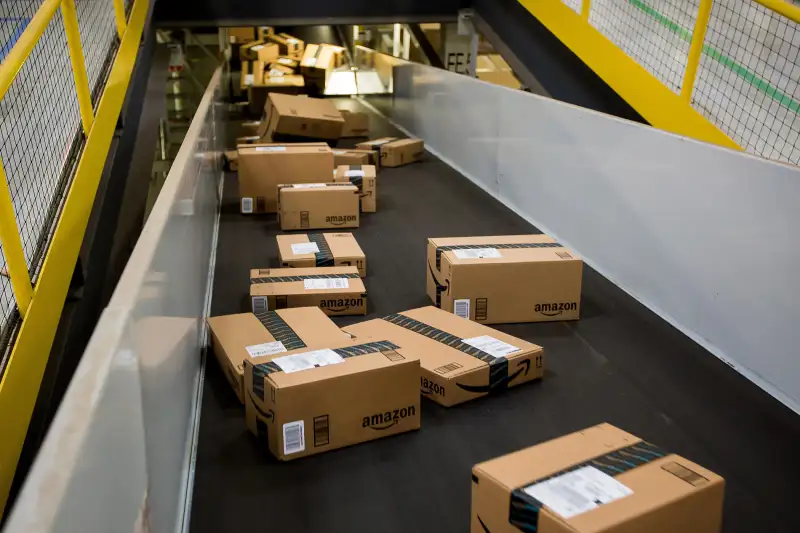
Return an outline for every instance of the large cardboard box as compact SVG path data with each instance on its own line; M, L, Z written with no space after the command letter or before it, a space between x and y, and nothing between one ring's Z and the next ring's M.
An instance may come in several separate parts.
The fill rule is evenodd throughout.
M367 213L372 213L377 211L377 171L375 166L371 165L340 165L337 169L334 175L334 182L350 183L359 189L361 211Z
M264 357L270 360L245 362L246 402L246 426L274 456L281 460L292 460L363 442L418 429L420 425L420 398L417 386L420 361L399 354L392 343L380 340L367 343L344 341L331 343L324 349L313 350L305 349Z
M352 233L312 233L308 234L289 234L276 236L278 247L279 259L282 267L296 268L343 266L356 266L361 277L365 277L367 272L365 255Z
M332 342L336 342L349 337L343 332L317 307L300 308L271 311L263 311L256 315L252 313L245 313L212 317L207 319L212 338L215 355L226 377L242 403L244 402L244 360L250 356L256 363L266 355L284 352L307 347L323 347Z
M320 140L331 141L339 138L344 124L344 120L339 111L331 101L321 99L271 93L267 100L259 134L263 136L270 136L275 142L290 142L304 140Z
M310 90L317 94L323 94L329 77L333 71L341 62L341 57L343 50L341 47L325 44L309 44L306 48L304 53L300 62L301 73L302 73Z
M580 257L545 235L519 235L512 236L441 238L429 238L427 246L427 293L437 307L475 321L489 324L579 319L583 262Z
M376 150L380 151L381 166L386 167L397 167L421 160L424 154L424 142L420 139L398 139L389 137L360 143L355 146L359 149Z
M369 134L370 123L368 114L363 112L352 112L348 110L341 110L341 112L345 122L341 137L345 138L360 137L367 137Z
M254 82L248 90L248 110L252 116L257 116L262 115L264 110L268 95L272 93L278 93L292 95L297 95L303 92L305 83L303 77L299 75L286 75L282 73L274 75L265 75L260 77L256 77Z
M280 55L289 57L293 59L299 60L303 57L304 47L304 43L303 41L285 33L276 34L268 35L266 39L279 45Z
M397 350L408 357L419 357L421 366L421 393L443 406L451 406L507 389L543 377L544 350L539 346L485 326L461 318L433 307L424 307L356 324L342 329L361 340L375 338L387 339L401 347Z
M308 183L331 182L333 178L333 157L331 149L325 143L300 143L296 144L259 144L239 146L239 189L241 201L241 210L242 214L276 213L278 185L287 183Z
M315 229L357 228L360 222L359 211L359 191L357 187L348 183L303 183L290 185L280 185L278 195L278 212L281 230Z
M522 531L536 531L540 533L717 533L721 531L725 482L720 476L680 456L671 453L608 424L602 424L476 465L472 471L471 533L518 533Z
M379 154L377 151L369 150L345 149L333 149L334 159L335 168L341 165L362 164L370 164L375 165L377 170L377 164L379 164Z
M355 265L336 267L257 269L251 270L250 277L251 284L250 289L252 311L257 314L265 310L272 310L296 307L316 306L330 316L365 315L367 307L367 295L365 286Z

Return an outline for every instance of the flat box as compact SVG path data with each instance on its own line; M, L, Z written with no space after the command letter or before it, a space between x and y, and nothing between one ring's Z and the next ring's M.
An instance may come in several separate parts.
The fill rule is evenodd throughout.
M396 167L412 163L421 160L424 154L424 142L419 139L398 139L389 137L365 142L357 144L355 148L373 150L378 149L380 152L381 166L386 167Z
M268 40L279 45L280 56L286 56L298 60L303 57L304 47L304 42L286 33L267 35Z
M212 338L215 355L227 379L236 393L240 401L244 404L244 360L252 356L257 363L263 353L273 351L283 351L307 347L323 347L329 343L339 341L347 337L317 306L262 312L257 316L252 313L245 313L212 317L207 319Z
M575 253L565 248L546 235L520 235L514 236L443 238L429 238L427 246L427 293L437 307L475 321L488 324L574 320L579 318L583 261Z
M252 41L256 39L256 31L255 27L228 27L227 30L229 38L233 39L233 42L237 42L240 43L245 42Z
M367 137L369 134L370 123L369 122L369 114L362 112L353 112L346 110L341 110L341 112L345 122L341 137L345 138L360 137Z
M364 315L367 308L367 295L365 286L355 265L338 267L258 269L251 270L250 276L251 284L250 288L251 304L254 313L258 314L268 309L274 310L295 307L317 306L326 314L330 316Z
M315 183L332 181L333 157L331 149L325 143L299 143L297 144L259 144L239 146L239 178L240 206L242 214L269 213L276 213L278 185L286 183Z
M342 329L357 339L377 338L386 339L400 346L398 352L409 357L419 357L421 366L421 393L442 406L452 406L543 377L544 353L542 347L485 326L461 318L433 307L424 307L356 324Z
M333 149L335 168L341 165L362 164L370 164L376 167L376 170L379 169L380 159L379 151L371 150L347 149L346 150L338 149Z
M270 93L265 106L264 116L259 133L262 137L269 135L273 140L280 142L287 142L305 140L335 140L340 137L344 124L344 120L339 111L331 101L327 100L282 94Z
M357 187L348 183L302 183L304 184L283 185L279 186L278 199L278 211L280 224L282 230L349 228L357 228L360 222L359 217L359 191Z
M229 151L224 151L224 159L225 167L230 171L238 171L238 151L234 150Z
M340 266L357 266L360 277L364 278L367 272L365 255L352 233L313 233L309 234L289 234L276 236L281 267L296 268Z
M350 183L359 189L360 203L361 211L367 213L374 213L377 209L377 171L375 166L371 165L339 165L334 175L334 182L341 183Z
M417 429L420 425L420 399L417 387L420 361L400 355L389 342L357 343L343 339L337 343L331 343L323 350L304 349L266 357L257 361L245 360L246 425L263 446L280 460L288 461Z
M723 478L700 466L608 424L602 424L476 465L472 470L471 533L518 533L523 530L541 533L717 533L721 531L725 482Z

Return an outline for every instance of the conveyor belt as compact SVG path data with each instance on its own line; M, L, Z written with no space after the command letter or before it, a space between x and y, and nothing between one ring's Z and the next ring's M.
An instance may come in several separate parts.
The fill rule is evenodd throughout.
M281 464L259 448L244 426L243 409L212 356L207 363L190 530L196 533L275 531L284 532L410 533L414 532L461 533L469 530L470 468L478 462L604 421L610 422L720 473L727 479L725 532L798 532L800 527L795 501L800 473L800 426L797 416L589 268L585 269L581 321L500 326L502 330L546 347L546 379L450 409L423 400L422 430L293 462ZM378 213L364 216L356 235L369 260L369 318L430 304L425 294L425 237L530 233L538 231L429 153L424 162L397 169L384 169L379 176ZM277 265L275 235L280 231L274 217L245 217L238 214L236 176L226 176L215 276L212 315L247 311L248 269ZM372 116L374 137L397 133L378 116ZM341 326L360 318L336 319Z

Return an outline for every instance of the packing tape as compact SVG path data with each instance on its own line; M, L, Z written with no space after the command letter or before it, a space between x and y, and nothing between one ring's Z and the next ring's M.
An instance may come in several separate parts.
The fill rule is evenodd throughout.
M300 276L269 277L261 278L251 278L251 284L259 284L263 283L267 284L272 283L299 282L308 279L323 279L342 278L355 279L361 276L357 273L342 273L338 274L311 274Z
M319 252L315 253L315 267L327 267L334 266L334 257L326 238L325 239L325 234L319 233L306 234L309 241L317 244Z
M281 342L287 350L292 350L304 348L307 346L301 338L297 334L284 320L276 311L262 311L254 314L260 321L274 339Z
M441 254L447 251L488 248L505 249L543 248L563 248L562 244L552 242L554 243L522 243L490 244L469 244L459 245L439 246L436 250L436 266L437 270L441 270Z

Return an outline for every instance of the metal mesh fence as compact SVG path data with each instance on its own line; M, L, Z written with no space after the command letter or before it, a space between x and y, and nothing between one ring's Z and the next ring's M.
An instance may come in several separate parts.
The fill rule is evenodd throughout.
M562 2L573 10L577 13L581 13L581 7L582 1L580 0L562 0Z

